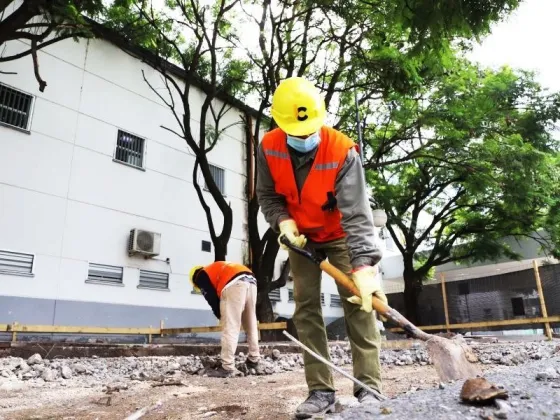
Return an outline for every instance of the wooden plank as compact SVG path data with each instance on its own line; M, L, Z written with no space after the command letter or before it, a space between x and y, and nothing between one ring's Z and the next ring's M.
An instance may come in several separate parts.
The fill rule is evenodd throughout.
M171 334L201 333L221 332L222 328L221 326L202 326L200 327L191 327L169 328L162 329L161 333L166 335ZM283 329L287 328L287 322L276 322L272 323L258 323L258 330L270 330ZM243 331L243 329L240 330Z
M490 321L466 323L443 325L423 326L417 327L424 331L433 330L445 330L446 328L453 329L469 329L484 328L498 326L518 325L529 324L536 324L548 322L549 323L560 322L560 316L552 316L547 318L541 317L535 318L517 319L494 321ZM404 331L400 328L390 328L389 331L394 332L399 332Z
M541 311L544 318L548 317L542 285L537 261L533 259L533 265L539 298L541 307ZM552 331L549 323L545 321L544 327L545 333L548 339L548 340L552 340Z
M160 334L160 328L136 328L114 327L96 327L74 326L33 325L23 325L17 324L8 326L9 331L24 333L72 333L95 334L135 334L139 335Z
M445 277L443 273L441 275L441 283L442 293L444 308L445 320L447 332L449 332L449 319L448 306L446 290L445 281Z

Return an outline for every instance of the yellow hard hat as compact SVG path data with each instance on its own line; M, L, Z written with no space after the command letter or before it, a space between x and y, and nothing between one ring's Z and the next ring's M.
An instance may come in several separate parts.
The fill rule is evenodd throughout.
M200 293L200 288L194 284L194 276L196 272L205 267L201 265L197 265L197 266L192 267L189 273L189 279L192 286L195 291L195 292Z
M300 77L290 77L280 83L274 93L272 100L271 114L278 126L286 133L293 136L300 136L309 135L317 131L325 122L326 114L325 103L318 89L309 81Z

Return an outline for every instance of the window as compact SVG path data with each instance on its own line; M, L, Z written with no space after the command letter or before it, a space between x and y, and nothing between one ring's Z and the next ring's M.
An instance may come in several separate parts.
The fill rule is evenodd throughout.
M144 143L145 143L144 139L120 130L118 130L117 143L115 153L115 160L139 168L143 168Z
M33 96L24 93L20 91L2 84L0 84L0 123L25 130L29 130L31 112L33 100Z
M470 294L470 285L468 281L464 281L458 284L458 294L461 295L465 295Z
M331 294L330 297L330 306L333 307L342 307L342 303L339 295L333 294Z
M91 283L100 283L114 285L123 285L123 268L121 267L89 263L88 277L86 282Z
M34 257L32 254L27 254L0 250L0 273L12 274L16 275L27 276L32 276Z
M211 252L211 242L202 240L202 251L205 252Z
M280 302L281 300L281 298L280 289L274 289L276 290L272 290L269 294L269 297L272 302Z
M293 289L288 289L289 297L288 302L293 303L291 302L295 302L294 298L294 294Z
M225 169L210 164L209 167L210 171L215 182L218 188L223 195L225 195ZM206 184L204 189L208 190L208 186Z
M525 315L525 311L523 299L522 297L517 297L515 298L511 298L512 307L514 316L523 316Z
M165 290L169 290L169 273L156 272L145 270L140 270L139 284L137 288L144 288Z

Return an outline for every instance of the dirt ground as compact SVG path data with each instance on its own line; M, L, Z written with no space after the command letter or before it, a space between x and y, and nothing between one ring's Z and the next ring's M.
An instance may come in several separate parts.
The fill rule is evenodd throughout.
M31 419L82 419L86 420L107 419L125 419L140 409L161 402L161 406L144 415L141 419L188 419L209 418L213 420L252 419L282 420L292 419L295 408L307 395L303 369L291 372L267 376L254 376L230 379L221 379L186 375L182 376L183 386L152 387L150 382L139 382L129 385L128 389L112 394L107 406L108 396L99 388L79 388L63 387L49 388L47 384L41 388L25 388L20 390L0 391L0 420ZM433 366L389 366L383 368L384 393L390 397L413 390L432 388L439 383ZM352 396L352 382L335 372L335 380L339 400L345 407L357 403Z

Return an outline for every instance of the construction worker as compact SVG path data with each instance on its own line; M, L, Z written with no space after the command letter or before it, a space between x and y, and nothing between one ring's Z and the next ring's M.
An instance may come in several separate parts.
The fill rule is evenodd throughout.
M235 365L235 354L239 338L241 324L247 334L248 354L246 362L247 368L259 370L260 353L258 342L258 331L256 313L256 304L257 292L256 279L250 269L243 265L230 262L218 261L205 266L196 266L191 269L189 277L194 290L203 294L215 315L220 321L222 326L221 343L221 365L218 369L207 372L209 376L218 377L233 377L242 375Z
M264 135L258 151L258 170L257 193L263 214L271 227L297 247L308 246L328 258L331 264L351 276L362 296L352 298L348 291L339 287L338 291L342 298L346 329L351 347L354 377L381 393L381 383L379 353L381 338L372 309L372 293L386 302L386 297L382 291L376 265L381 260L381 253L374 243L374 224L360 158L354 143L342 133L324 125L326 117L325 103L316 87L304 78L292 77L281 82L273 95L271 113L278 127ZM293 252L288 252L294 284L295 313L293 317L299 338L304 344L324 357L329 358L326 332L321 307L321 272L318 266L304 257ZM310 396L296 409L296 418L306 418L332 411L335 404L335 390L330 368L304 351L305 374ZM376 396L355 385L354 394L362 404L377 402Z

